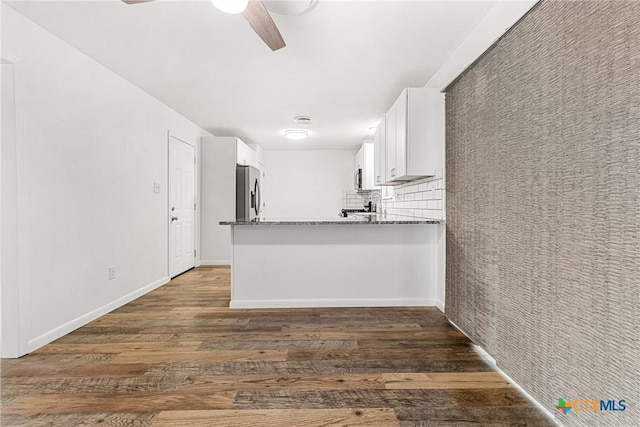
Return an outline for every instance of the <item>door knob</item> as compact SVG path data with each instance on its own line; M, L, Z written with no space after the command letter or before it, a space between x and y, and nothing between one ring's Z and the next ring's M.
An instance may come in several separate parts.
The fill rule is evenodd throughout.
M171 218L171 222L178 220L178 217L174 216L172 217Z

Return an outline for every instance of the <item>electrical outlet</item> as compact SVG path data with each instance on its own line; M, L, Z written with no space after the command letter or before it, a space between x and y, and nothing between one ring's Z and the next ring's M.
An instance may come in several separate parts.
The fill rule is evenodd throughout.
M108 267L108 274L109 280L114 280L116 277L116 268L115 266L112 266Z

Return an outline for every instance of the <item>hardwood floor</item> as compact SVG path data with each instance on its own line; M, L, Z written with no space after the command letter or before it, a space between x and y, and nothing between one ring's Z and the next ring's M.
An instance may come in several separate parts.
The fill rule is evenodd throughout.
M229 268L200 268L187 272L166 285L20 359L2 360L2 426L62 426L91 425L114 426L385 426L553 426L543 414L477 356L466 337L451 326L436 308L348 308L265 310L228 310L230 279Z

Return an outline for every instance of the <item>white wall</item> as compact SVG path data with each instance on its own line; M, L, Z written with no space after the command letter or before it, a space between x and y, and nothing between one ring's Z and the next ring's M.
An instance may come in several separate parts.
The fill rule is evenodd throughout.
M236 215L235 203L236 199L236 137L209 137L202 139L201 174L202 204L202 222L201 259L202 265L229 265L231 262L230 225L219 225L220 221L234 220Z
M2 3L2 50L19 59L15 65L16 181L2 184L17 190L17 206L3 205L3 211L14 209L17 214L17 265L7 265L3 250L3 278L15 272L18 281L2 282L3 299L7 289L19 289L22 321L19 333L21 352L33 350L146 291L167 281L168 224L167 195L167 132L199 146L200 137L207 133L165 105L19 14ZM116 279L108 281L108 266L116 266ZM153 192L153 182L161 183L160 195Z
M266 180L264 188L264 195L266 203L265 210L267 218L299 218L304 219L311 218L336 217L342 208L342 190L353 188L353 179L355 150L264 150Z
M2 101L1 118L2 145L0 167L1 178L0 183L2 206L0 213L2 228L0 243L0 254L2 254L2 266L0 274L3 283L17 283L17 277L17 228L16 207L17 201L16 186L15 127L13 73L14 66L3 58L0 70L1 70L2 83L0 87ZM1 348L17 353L18 343L17 328L6 328L9 324L17 322L19 314L18 307L19 295L17 287L11 287L3 286L0 293L1 323L6 329L1 329Z

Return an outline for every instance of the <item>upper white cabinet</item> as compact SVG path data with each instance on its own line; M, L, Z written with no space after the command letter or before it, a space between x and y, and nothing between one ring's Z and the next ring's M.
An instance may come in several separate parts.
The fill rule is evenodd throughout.
M381 146L386 145L384 150L376 151L375 165L381 169L376 171L376 180L378 185L396 185L412 180L435 175L438 162L437 155L439 145L444 145L444 95L437 90L424 88L408 88L403 90L386 115L386 119L378 128L379 137L374 136L374 142ZM386 124L386 138L382 131Z
M238 165L249 166L255 166L256 162L256 155L254 150L245 143L239 138L236 138L236 162Z
M374 177L375 173L374 160L374 142L364 142L355 157L354 165L355 173L354 181L358 179L360 180L360 188L356 188L357 190L364 191L371 191L377 189Z
M374 182L376 186L380 186L386 182L385 176L386 162L386 118L384 118L378 126L374 134Z
M254 152L254 157L253 155L254 162L253 166L260 170L260 171L264 171L264 159L263 150L261 146L257 144L250 144L249 146Z
M263 148L257 144L246 144L241 139L236 137L236 163L239 165L248 166L252 166L261 171L264 171Z

